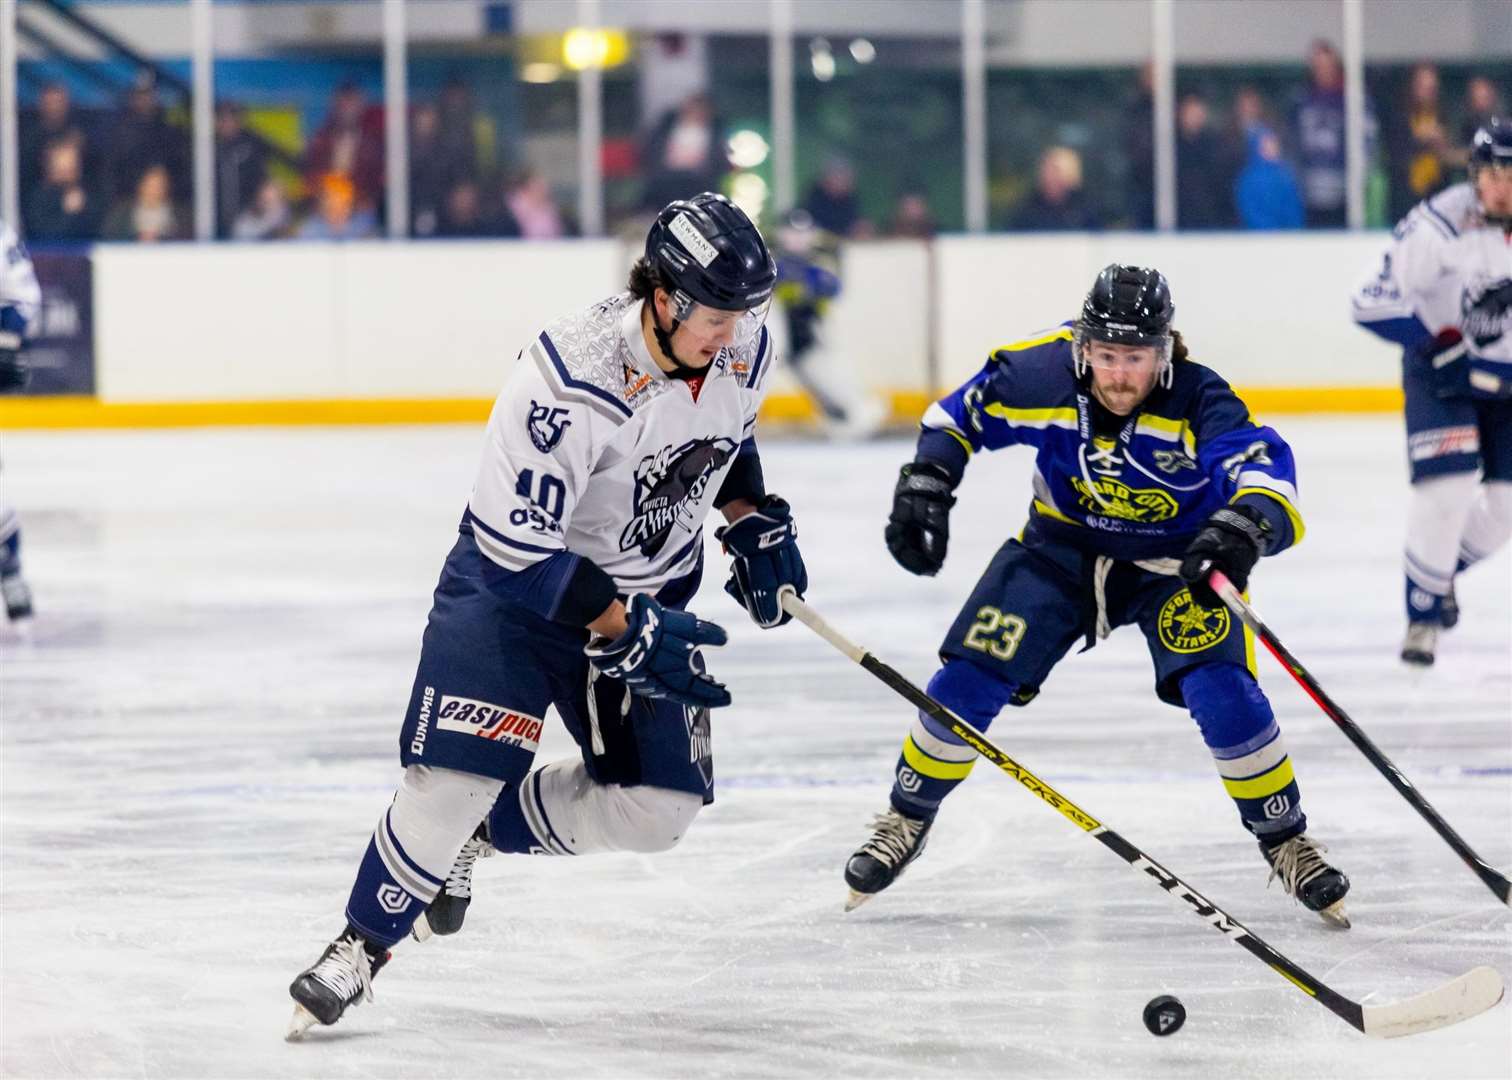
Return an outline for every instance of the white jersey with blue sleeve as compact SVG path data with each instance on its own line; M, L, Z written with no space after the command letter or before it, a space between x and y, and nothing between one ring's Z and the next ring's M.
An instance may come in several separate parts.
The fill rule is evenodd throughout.
M517 574L564 552L590 560L608 574L622 594L650 592L694 570L702 553L702 524L737 457L755 453L754 424L772 361L768 334L763 327L751 342L721 350L701 380L670 379L653 361L641 329L642 301L622 293L548 326L521 354L492 412L468 511L478 549L495 564Z
M1362 327L1410 349L1450 328L1462 333L1470 363L1469 382L1472 391L1495 396L1512 395L1512 240L1501 226L1486 222L1471 183L1460 183L1419 203L1394 229L1391 242L1355 290L1352 299L1353 317Z
M28 325L34 322L40 309L41 295L40 288L31 259L13 228L0 220L0 335L14 335L14 340L9 347L18 348Z

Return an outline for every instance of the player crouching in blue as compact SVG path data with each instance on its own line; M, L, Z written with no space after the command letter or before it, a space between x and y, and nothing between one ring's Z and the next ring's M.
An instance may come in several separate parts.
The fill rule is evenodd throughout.
M1241 591L1260 556L1278 554L1302 537L1291 451L1277 433L1254 422L1244 404L1216 373L1188 359L1165 278L1155 270L1114 264L1101 271L1077 319L995 351L978 374L926 412L914 462L902 468L885 537L893 557L912 574L935 575L946 558L949 510L971 453L1024 444L1038 449L1029 520L1021 535L1000 547L946 637L928 693L967 722L985 731L1004 706L1029 704L1055 665L1080 638L1089 648L1118 625L1137 624L1148 640L1159 699L1191 711L1240 816L1286 891L1336 926L1349 926L1342 904L1350 882L1324 861L1306 829L1297 782L1272 710L1254 677L1252 638L1206 583L1210 570L1222 570ZM977 755L954 734L921 713L903 743L888 809L874 821L874 834L845 865L850 910L888 886L921 851L942 801L971 771Z
M471 896L475 860L493 852L559 855L672 848L714 794L709 709L730 704L730 693L707 674L700 649L726 643L724 629L682 610L698 589L703 567L703 521L712 507L728 522L715 533L734 560L727 589L763 628L787 622L777 598L783 588L806 591L807 578L788 504L766 492L753 429L772 357L764 323L777 273L757 227L725 197L707 193L668 205L657 217L626 291L552 324L521 353L490 417L483 457L460 531L437 586L400 742L404 779L368 844L346 907L346 929L290 987L296 1006L288 1037L296 1039L317 1022L330 1025L365 996L397 941L459 931ZM581 755L532 769L548 706L555 706Z

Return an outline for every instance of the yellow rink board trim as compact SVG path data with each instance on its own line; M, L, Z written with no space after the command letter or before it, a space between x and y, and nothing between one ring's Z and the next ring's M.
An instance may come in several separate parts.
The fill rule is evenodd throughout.
M492 398L421 398L151 402L104 402L88 396L0 397L0 429L138 428L427 423L483 423L492 407ZM1389 413L1402 409L1402 391L1393 387L1269 388L1240 389L1239 394L1254 412L1267 414L1344 413ZM775 423L816 421L819 415L809 398L799 393L771 394L762 405L761 419ZM899 425L916 423L934 397L922 391L886 391L889 420Z

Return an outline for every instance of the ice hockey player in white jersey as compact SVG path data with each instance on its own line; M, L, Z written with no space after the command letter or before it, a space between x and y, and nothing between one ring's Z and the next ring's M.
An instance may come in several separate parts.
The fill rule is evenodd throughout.
M1361 326L1402 346L1408 455L1412 485L1404 562L1408 628L1400 657L1409 664L1432 665L1440 631L1458 622L1455 576L1500 548L1512 533L1512 119L1493 119L1475 134L1470 153L1470 179L1421 202L1396 226L1390 245L1353 295L1354 318Z
M493 853L576 855L619 850L655 852L675 845L713 794L709 709L731 703L727 689L706 672L701 648L725 644L725 631L683 610L702 579L704 518L717 508L727 522L716 533L733 562L726 589L763 628L789 621L777 598L781 588L807 589L789 506L766 492L753 429L772 359L765 319L777 273L765 243L750 219L724 197L707 193L668 205L653 224L626 291L549 325L520 355L488 422L484 453L460 531L437 586L399 747L404 779L368 845L347 905L345 930L290 987L296 1006L288 1037L336 1020L364 997L396 942L459 931L470 899L475 859ZM554 705L582 753L531 770L548 705Z
M12 392L24 386L29 374L22 353L29 325L36 317L40 307L40 289L30 257L14 230L0 219L0 392ZM20 556L21 534L19 518L14 509L0 497L0 589L9 621L16 622L29 619L33 613L32 593L23 576Z

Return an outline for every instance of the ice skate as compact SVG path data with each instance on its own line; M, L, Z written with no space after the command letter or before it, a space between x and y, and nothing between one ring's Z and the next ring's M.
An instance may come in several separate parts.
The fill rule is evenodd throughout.
M1349 880L1342 872L1329 865L1320 854L1325 848L1302 833L1271 848L1262 843L1260 847L1272 870L1266 882L1279 877L1286 891L1310 910L1318 913L1328 924L1343 929L1349 928L1350 924L1343 902L1350 888Z
M875 833L847 861L844 876L851 892L844 908L848 912L854 910L877 893L888 887L923 850L932 821L909 817L890 807L887 811L876 816L872 823Z
M285 1037L287 1041L297 1041L315 1024L332 1025L342 1016L347 1007L372 998L371 980L391 957L390 951L369 945L350 925L339 938L328 946L317 963L297 977L289 988L296 1005Z
M32 592L26 582L18 573L0 577L0 593L3 597L7 615L10 621L15 622L30 618L33 614Z
M1422 667L1434 665L1436 644L1440 626L1426 621L1416 621L1409 624L1400 655L1401 660L1407 664Z
M1451 629L1457 625L1460 615L1454 586L1452 582L1448 593L1442 600L1440 610L1440 626L1446 630Z
M470 900L474 863L480 858L492 856L496 851L486 838L486 822L479 825L473 836L463 845L448 875L444 886L422 916L412 927L411 933L416 941L425 941L434 936L445 936L457 933L461 929Z

